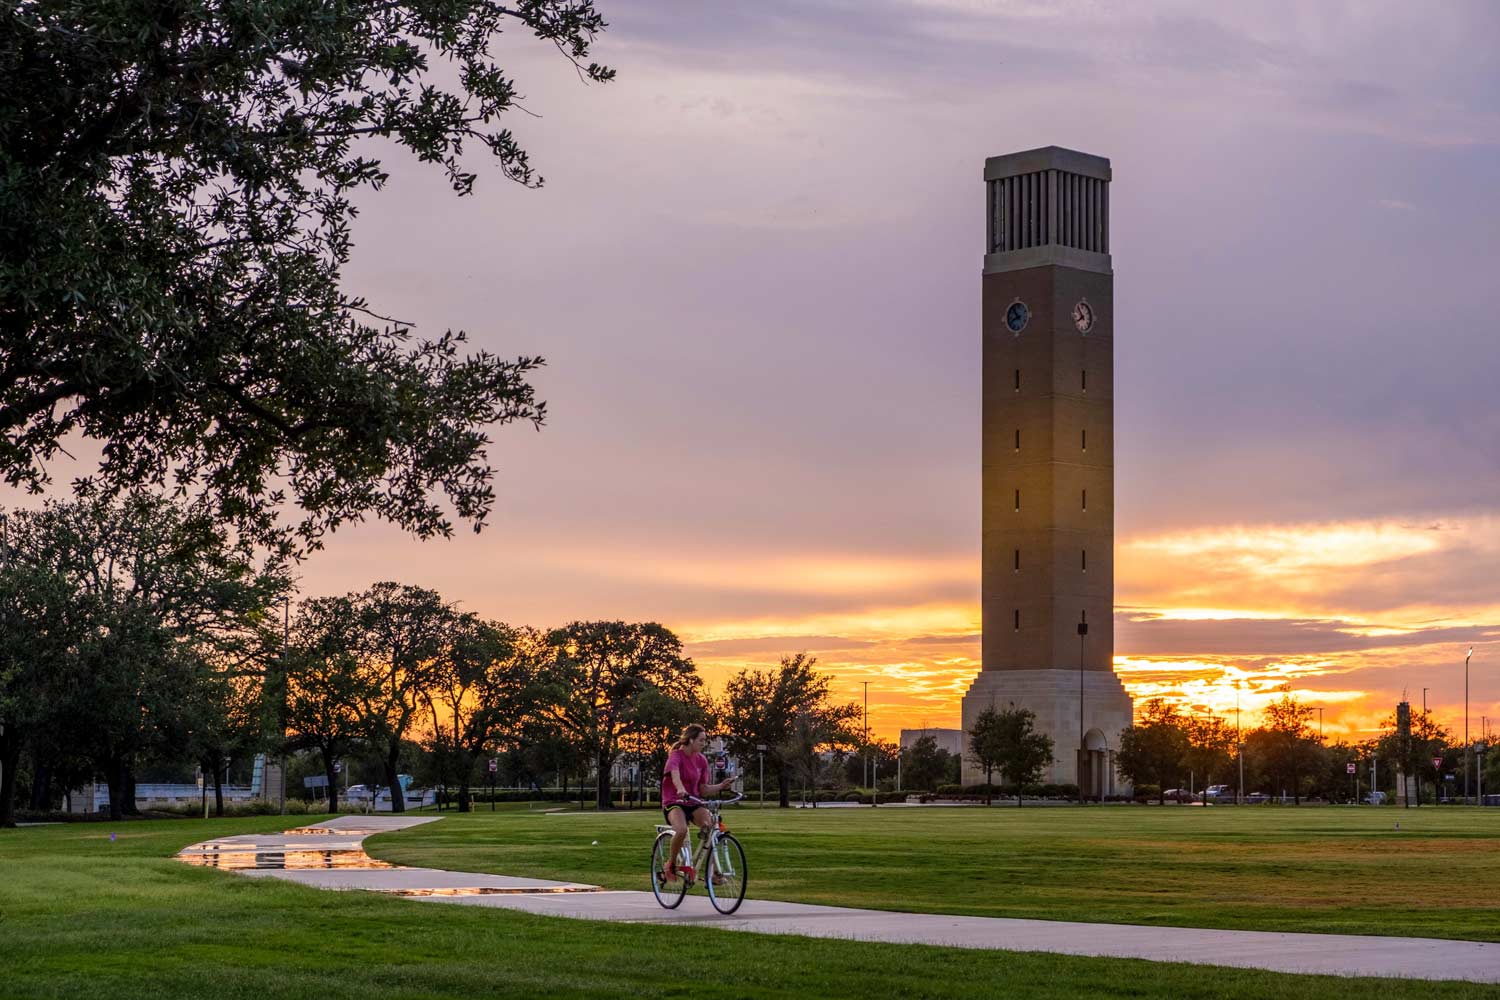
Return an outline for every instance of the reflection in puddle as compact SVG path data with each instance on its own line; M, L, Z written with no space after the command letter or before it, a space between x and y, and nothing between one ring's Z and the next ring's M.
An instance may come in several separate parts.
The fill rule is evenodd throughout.
M604 891L599 887L590 886L562 886L558 887L465 887L443 888L390 888L369 890L392 895L412 897L459 897L493 895L540 894L594 892Z
M229 870L305 870L328 869L395 869L401 867L371 858L360 850L316 851L309 850L291 851L255 851L231 848L222 849L210 844L207 849L198 852L178 854L179 860L191 866L211 867Z

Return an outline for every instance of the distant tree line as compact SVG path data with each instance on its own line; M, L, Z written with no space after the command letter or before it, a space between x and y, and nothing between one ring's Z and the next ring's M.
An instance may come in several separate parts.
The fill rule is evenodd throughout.
M804 653L786 657L776 669L740 671L717 702L707 697L695 665L671 630L653 622L579 621L548 630L512 625L464 611L432 590L385 581L346 596L296 599L286 558L154 494L134 492L120 499L93 498L0 514L0 823L14 824L17 787L24 778L28 808L46 811L68 790L94 780L107 783L112 816L135 812L134 782L143 770L190 762L198 768L221 814L229 765L260 755L311 754L325 779L331 809L338 807L340 761L374 760L384 787L398 789L402 770L415 766L429 782L455 791L459 809L471 808L471 789L493 756L512 778L592 774L595 803L608 808L615 765L624 757L655 777L672 738L690 721L707 722L743 760L762 760L784 806L793 780L813 789L838 781L828 771L862 745L854 706L832 700L829 680ZM392 794L392 809L404 810L404 796Z
M1394 710L1382 723L1381 734L1359 742L1325 740L1313 723L1314 711L1286 690L1264 709L1261 725L1238 732L1231 722L1217 716L1184 714L1179 707L1162 699L1147 700L1134 724L1122 732L1116 761L1121 774L1163 802L1169 789L1189 789L1202 796L1210 785L1221 784L1248 794L1254 791L1300 803L1304 797L1343 802L1370 792L1370 761L1377 761L1376 779L1382 792L1395 793L1397 771L1416 778L1423 799L1434 800L1447 775L1459 773L1464 749L1427 711L1412 710L1408 733L1400 731Z

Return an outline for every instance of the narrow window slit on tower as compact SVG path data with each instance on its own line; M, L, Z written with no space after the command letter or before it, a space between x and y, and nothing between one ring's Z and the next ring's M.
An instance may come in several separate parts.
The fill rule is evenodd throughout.
M1081 568L1085 573L1087 570L1087 556L1086 549L1081 550Z
M1014 628L1018 631L1020 627L1020 613L1018 609L1014 610Z
M1014 375L1014 382L1015 390L1019 391L1021 387L1021 370L1016 368Z
M1081 370L1081 387L1082 391L1087 391L1087 370Z
M1015 431L1015 450L1019 452L1021 445L1021 431L1017 428Z
M1016 488L1015 493L1014 502L1015 510L1018 511L1020 510L1020 490Z
M1085 488L1082 492L1082 509L1087 511L1087 492Z
M1081 450L1087 451L1086 429L1081 431Z
M1018 548L1014 550L1014 570L1019 572L1020 566L1020 551Z

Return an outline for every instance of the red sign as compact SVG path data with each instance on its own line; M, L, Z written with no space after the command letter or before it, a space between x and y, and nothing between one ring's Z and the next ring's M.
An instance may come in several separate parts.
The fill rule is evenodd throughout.
M1433 757L1433 764L1435 769L1440 769L1442 762L1442 757Z
M1346 773L1351 774L1351 775L1356 773L1357 766L1354 762L1350 762L1346 764Z
M498 768L498 758L490 758L488 761L488 771L492 774L497 772Z

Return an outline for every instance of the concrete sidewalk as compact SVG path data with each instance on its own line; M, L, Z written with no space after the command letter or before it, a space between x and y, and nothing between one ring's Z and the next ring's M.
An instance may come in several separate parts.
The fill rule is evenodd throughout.
M690 895L677 910L662 910L650 892L606 890L585 884L394 866L369 859L361 849L364 837L435 821L435 817L347 817L281 834L223 838L190 846L179 855L187 863L225 868L255 877L273 877L322 888L379 891L435 901L503 908L550 916L645 923L687 923L720 929L844 939L1182 962L1284 972L1500 983L1500 944L1416 938L1259 932L904 913L747 899L738 912L725 918L711 909L706 896Z

